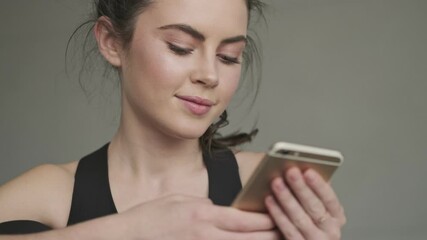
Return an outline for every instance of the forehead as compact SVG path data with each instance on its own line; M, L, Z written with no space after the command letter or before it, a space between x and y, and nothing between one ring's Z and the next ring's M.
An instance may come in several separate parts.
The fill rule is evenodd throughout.
M137 24L140 24L154 27L158 27L171 24L177 24L177 23L190 25L208 36L211 34L220 34L226 37L237 35L246 35L248 15L246 0L154 0L152 4L138 17Z

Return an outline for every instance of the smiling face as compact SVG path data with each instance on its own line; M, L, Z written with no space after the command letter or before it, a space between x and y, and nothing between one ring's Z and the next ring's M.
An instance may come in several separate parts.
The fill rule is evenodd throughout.
M156 0L136 18L135 27L132 40L118 55L117 59L106 58L114 65L120 69L122 80L122 120L133 125L138 125L144 130L157 131L176 138L187 139L197 139L204 133L209 126L225 109L229 103L238 85L241 72L242 53L245 46L248 13L245 0Z

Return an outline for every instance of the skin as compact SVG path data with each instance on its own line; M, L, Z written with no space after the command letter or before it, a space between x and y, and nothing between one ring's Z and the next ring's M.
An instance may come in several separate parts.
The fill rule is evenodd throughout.
M297 169L291 169L272 182L273 195L265 199L269 214L250 213L226 207L215 206L207 199L208 187L207 172L204 166L198 139L208 127L226 108L237 87L240 76L242 52L245 46L247 11L245 2L240 0L158 0L136 19L134 39L125 47L113 30L111 23L104 16L99 19L94 29L100 52L108 62L119 70L122 84L122 109L120 126L112 140L108 151L109 179L114 202L119 213L65 228L70 208L77 161L61 165L45 165L37 167L0 187L0 222L17 219L25 219L38 221L58 229L44 233L11 237L7 239L179 239L279 239L284 236L288 239L339 239L341 226L346 222L343 210L332 188L314 171L301 172ZM262 157L260 153L241 152L236 154L242 181L244 184ZM182 96L195 96L209 100L212 104L204 114L195 113Z

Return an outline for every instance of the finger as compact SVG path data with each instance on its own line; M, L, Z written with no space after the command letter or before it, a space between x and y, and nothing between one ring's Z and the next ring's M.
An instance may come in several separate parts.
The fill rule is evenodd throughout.
M220 228L225 230L241 232L256 231L261 231L270 230L274 228L274 223L268 214L257 213L253 212L242 211L234 208L217 206L213 210L213 215L214 225Z
M265 201L266 206L271 216L274 220L277 226L281 232L286 238L287 239L295 240L304 239L300 232L299 231L292 223L288 217L283 211L277 202L272 196L268 196Z
M305 236L313 232L317 229L312 220L307 214L300 204L293 195L290 190L285 184L282 178L275 178L272 183L272 188L277 200L279 204L294 226Z
M300 202L304 209L313 220L318 226L322 224L329 217L326 208L323 203L319 198L306 183L306 182L301 172L298 168L290 168L286 173L286 179L289 186L290 186L298 200Z
M330 184L325 181L318 173L311 169L309 169L304 173L304 177L307 183L323 203L329 213L333 217L339 219L341 225L343 225L346 221L344 212L343 208Z

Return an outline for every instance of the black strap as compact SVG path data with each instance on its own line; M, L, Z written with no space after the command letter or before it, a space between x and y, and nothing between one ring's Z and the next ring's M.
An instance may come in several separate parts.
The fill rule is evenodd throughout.
M35 233L44 231L51 230L51 228L39 222L28 220L14 220L16 221L11 221L0 223L0 234L22 234Z
M206 152L203 157L208 173L209 185L209 197L215 205L229 206L232 202L242 187L237 162L233 153L228 149L214 151L210 154Z
M72 202L69 219L67 225L75 224L87 220L111 214L117 213L111 193L108 176L108 143L95 152L81 159L76 170ZM212 152L212 154L207 153L203 154L203 159L208 172L209 188L209 197L214 204L226 206L230 205L239 191L241 190L242 186L240 179L237 163L233 153L227 149Z
M108 176L108 143L98 150L81 159L78 165L75 175L75 180L70 213L67 226L77 223L91 219L117 213L111 193Z
M67 225L75 224L87 220L112 214L117 213L111 193L108 176L108 143L101 148L85 157L80 160L75 175L75 179L70 214ZM233 153L227 149L215 151L212 154L206 153L202 156L208 172L209 186L209 197L214 204L226 206L230 205L242 187L239 174L237 162ZM23 220L5 222L0 224L0 234L16 234L33 233L52 229L45 225L35 221Z

